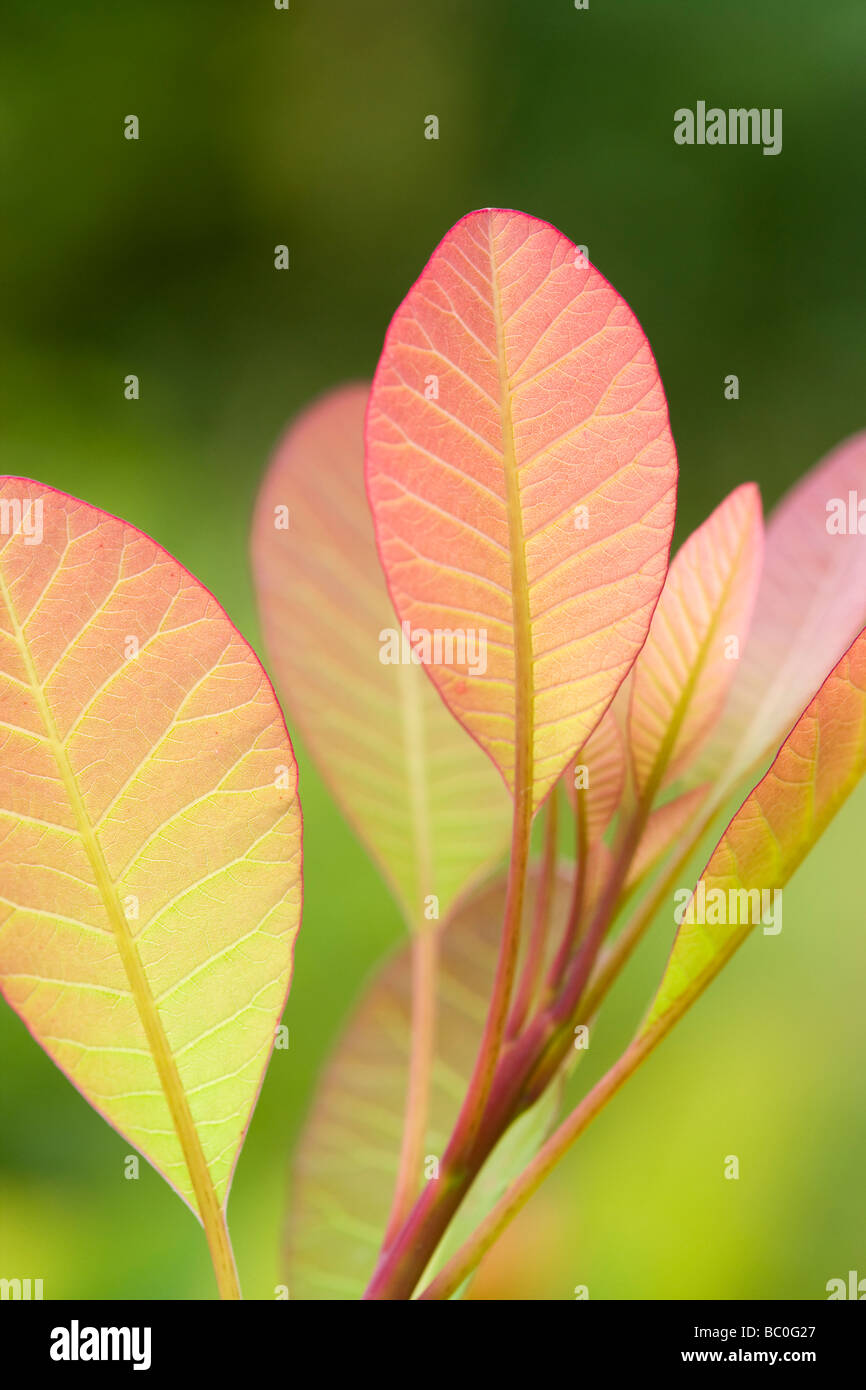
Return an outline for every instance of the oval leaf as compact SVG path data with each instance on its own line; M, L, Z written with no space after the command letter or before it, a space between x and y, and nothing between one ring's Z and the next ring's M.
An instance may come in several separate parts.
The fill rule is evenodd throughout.
M369 390L354 384L330 393L302 414L281 443L258 499L252 539L253 568L267 649L283 699L334 796L385 873L410 927L425 925L425 898L437 894L442 919L466 883L505 852L512 813L503 787L477 746L453 720L426 675L408 655L386 588L376 550L363 476L363 420Z
M638 1040L665 1033L710 982L764 914L772 930L778 904L772 895L783 887L866 771L866 630L835 667L786 740L765 777L750 794L725 831L685 911L662 982Z
M31 1033L89 1102L153 1164L198 1214L213 1198L224 1204L288 990L300 908L301 825L295 762L279 707L258 660L208 592L158 545L126 523L35 482L7 477L0 485L2 517L28 516L29 522L0 536L0 702L3 776L0 806L0 985Z
M287 1276L292 1298L359 1299L374 1269L390 1209L399 1155L408 1073L411 1009L411 949L406 946L378 971L347 1026L321 1080L296 1156L287 1244ZM424 1154L442 1156L471 1073L485 1020L496 965L505 897L505 878L499 876L458 907L452 920L440 930L434 1063ZM506 1134L473 1186L473 1208L479 1220L478 1201L494 1202L542 1140L552 1118L555 1091L549 1092ZM564 927L570 901L570 868L556 882L548 939L552 954ZM531 919L538 874L532 873L524 907L524 927Z
M392 321L373 383L366 432L367 479L381 557L398 614L431 647L427 668L451 709L489 754L511 790L519 783L535 807L594 728L642 645L665 575L675 504L676 464L664 393L648 342L627 304L561 232L519 212L489 210L469 214L444 238ZM483 663L435 650L435 635L459 630Z

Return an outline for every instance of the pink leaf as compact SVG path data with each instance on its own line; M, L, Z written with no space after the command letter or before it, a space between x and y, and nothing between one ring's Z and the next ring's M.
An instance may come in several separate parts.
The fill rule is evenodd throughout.
M643 643L666 570L675 501L676 464L664 393L648 342L626 302L557 229L519 212L488 210L470 214L446 235L392 320L375 378L367 420L367 479L381 557L398 614L423 636L467 628L486 643L486 664L433 653L427 669L446 701L494 761L511 790L520 785L533 806L539 803L600 719Z
M830 670L866 622L866 536L855 533L837 534L827 528L832 519L827 506L835 500L843 504L847 518L850 493L866 497L866 435L864 431L842 444L800 481L775 509L767 525L764 564L750 635L722 718L698 763L696 776L720 778L719 797L775 749Z
M266 644L283 700L334 795L384 871L411 927L428 928L427 899L435 894L443 919L462 889L506 850L511 815L509 801L499 779L471 738L454 721L424 672L410 661L383 662L389 633L403 646L378 559L363 478L363 419L369 390L361 384L334 390L303 413L282 440L259 497L253 531L253 567Z
M629 739L638 789L650 795L681 772L717 720L738 667L740 644L745 644L760 573L762 550L761 498L754 484L744 484L728 496L682 546L672 564L643 649L633 669L629 727Z

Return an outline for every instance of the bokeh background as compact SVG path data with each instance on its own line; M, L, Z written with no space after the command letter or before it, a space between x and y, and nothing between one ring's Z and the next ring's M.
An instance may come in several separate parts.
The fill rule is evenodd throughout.
M372 373L389 316L448 227L470 208L511 205L551 221L577 241L629 301L649 334L666 385L681 464L680 539L739 481L758 479L768 506L823 452L866 422L863 374L866 81L866 11L861 0L702 0L595 0L581 13L567 0L291 0L291 10L220 0L45 5L5 0L0 48L1 467L54 485L129 519L159 540L210 587L251 642L260 643L246 551L255 492L273 444L293 413L326 387ZM502 1244L476 1284L476 1297L568 1299L584 1283L593 1298L824 1298L827 1279L866 1269L864 922L861 882L866 796L854 797L787 891L782 936L753 938L690 1015L594 1126ZM125 1143L94 1114L0 1005L0 1274L44 1278L46 1296L209 1298L213 1287L204 1241L190 1213L146 1166L138 1183L122 1179ZM306 834L306 909L287 1020L292 1046L274 1059L236 1176L229 1216L246 1295L273 1297L289 1160L318 1069L366 975L401 933L396 909L300 749ZM784 108L784 151L773 159L756 147L684 148L673 143L673 111L696 104ZM596 1074L634 1027L665 959L670 930L661 922L628 973L584 1075ZM274 270L275 244L290 246L291 270ZM140 376L140 400L124 400L123 378ZM125 115L140 117L140 140L123 139ZM724 1181L724 1159L740 1156L740 1181ZM425 115L439 116L440 140L424 140ZM727 374L740 376L740 400L723 398Z

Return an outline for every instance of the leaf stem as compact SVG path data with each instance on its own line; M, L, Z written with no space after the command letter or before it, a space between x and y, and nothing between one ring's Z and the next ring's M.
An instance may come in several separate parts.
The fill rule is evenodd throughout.
M549 1138L529 1165L462 1246L447 1262L419 1297L423 1301L448 1299L472 1272L506 1227L520 1211L565 1153L649 1053L664 1034L661 1029L637 1039Z
M653 920L684 866L711 823L718 808L712 808L699 821L697 827L688 837L651 893L644 898L640 906L617 935L604 959L599 962L597 970L591 975L584 1002L584 1010L591 1013L595 1011L622 970Z
M510 1040L519 1035L533 999L543 963L549 930L550 916L557 856L558 814L558 789L555 784L545 808L545 833L542 866L536 892L533 921L527 952L517 993L506 1030L506 1037Z
M547 976L546 987L548 998L552 998L561 982L575 943L578 938L585 898L588 873L588 837L584 800L578 795L574 812L575 832L575 868L573 890L568 919L558 951Z
M220 1298L224 1300L240 1300L242 1296L238 1279L236 1265L224 1211L218 1208L217 1211L208 1213L208 1219L203 1221Z
M439 1177L428 1182L390 1246L383 1252L366 1292L365 1299L409 1299L441 1237L492 1147L476 1142L492 1086L504 1034L518 954L530 836L532 807L529 790L520 777L515 792L511 853L502 936L496 974L487 1018L472 1076L453 1131L441 1160Z
M670 1015L650 1033L638 1037L556 1131L485 1219L419 1296L421 1300L447 1299L456 1291L537 1189L561 1157L684 1012L684 1008ZM578 1005L584 1018L594 1015L606 994L654 917L679 873L713 820L716 808L711 807L702 817L654 890L619 935L609 955L590 977L589 985ZM533 1089L539 1095L546 1081Z

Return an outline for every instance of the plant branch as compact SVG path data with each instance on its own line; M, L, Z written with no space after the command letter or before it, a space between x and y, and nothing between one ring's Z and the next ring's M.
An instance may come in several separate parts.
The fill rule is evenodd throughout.
M554 1165L679 1017L678 1012L651 1034L635 1042L555 1132L497 1205L419 1297L423 1300L448 1298L472 1271L483 1256L541 1183ZM718 808L709 807L653 891L620 934L607 957L590 977L589 984L572 1017L556 1036L558 1057L548 1075L539 1080L537 1068L524 1093L523 1108L543 1091L564 1056L570 1037L570 1027L579 1009L581 1017L588 1018L594 1015L667 895L680 872L711 823Z
M427 1183L389 1247L383 1252L365 1295L366 1299L408 1299L442 1235L490 1150L476 1142L491 1090L504 1035L519 948L532 813L530 790L522 778L520 762L515 793L511 852L502 937L495 979L485 1026L469 1086L440 1165L439 1177Z
M545 833L542 866L535 897L533 923L526 957L517 993L506 1030L506 1037L510 1040L516 1037L520 1032L533 999L543 963L547 942L557 858L558 811L557 786L555 784L545 809Z
M636 1040L544 1144L537 1155L472 1234L419 1296L422 1301L448 1299L472 1272L506 1227L519 1212L570 1147L661 1039L668 1028L659 1029Z
M640 906L617 936L608 953L591 977L584 1001L584 1012L594 1013L648 929L683 868L711 823L718 808L712 808L701 817L697 827L687 839L651 892L645 897Z
M578 936L585 897L588 872L588 838L584 800L579 794L576 799L575 812L575 873L573 890L568 919L559 948L547 976L546 989L548 997L552 998L560 984Z

